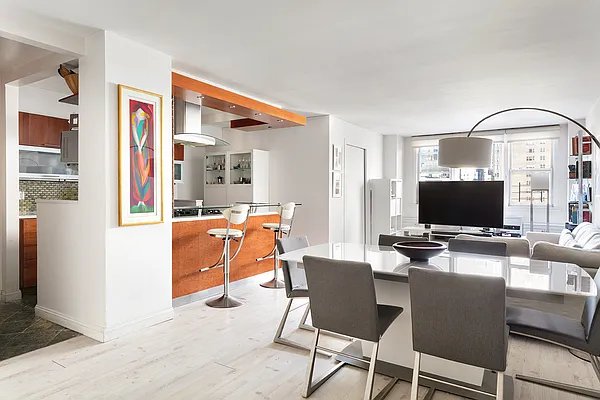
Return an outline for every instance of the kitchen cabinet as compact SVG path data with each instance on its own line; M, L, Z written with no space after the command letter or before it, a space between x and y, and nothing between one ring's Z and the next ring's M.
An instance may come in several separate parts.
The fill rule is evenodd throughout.
M19 144L28 146L60 148L61 142L61 135L63 131L69 130L69 120L36 114L19 112Z
M37 286L37 218L21 218L19 222L19 254L20 284L20 288L27 288Z
M177 161L184 161L184 145L180 144L174 144L174 160Z
M245 151L206 154L205 165L204 205L217 205L232 204L236 202L269 202L269 152L255 149Z

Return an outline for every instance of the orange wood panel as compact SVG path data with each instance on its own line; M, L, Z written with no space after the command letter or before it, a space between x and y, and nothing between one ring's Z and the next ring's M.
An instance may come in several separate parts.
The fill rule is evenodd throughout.
M174 160L179 161L184 161L184 145L180 144L174 144Z
M33 287L37 285L37 218L24 218L20 220L20 228L19 232L20 238L19 245L20 261L19 259L20 273L20 287L23 288Z
M223 284L223 269L219 268L204 272L198 272L199 269L214 264L221 254L223 247L223 241L209 236L206 232L212 228L226 228L226 222L223 218L215 219L178 222L173 222L173 245L172 260L173 298L186 295ZM276 222L278 218L277 214L268 215L250 216L246 236L241 250L237 257L231 264L230 281L235 281L272 270L273 264L273 259L256 262L256 258L263 256L270 252L274 244L273 232L262 228L262 222ZM235 253L238 243L231 241L231 254Z
M179 97L191 102L198 102L198 97L202 96L202 105L211 108L257 120L270 125L274 128L279 128L293 126L306 125L306 117L230 91L209 84L174 72L172 74L173 95Z

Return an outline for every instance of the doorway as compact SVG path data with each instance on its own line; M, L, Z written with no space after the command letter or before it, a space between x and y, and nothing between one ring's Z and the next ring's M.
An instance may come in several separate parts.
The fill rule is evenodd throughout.
M366 150L356 146L345 144L344 181L344 242L366 244L366 229L367 225L366 210Z

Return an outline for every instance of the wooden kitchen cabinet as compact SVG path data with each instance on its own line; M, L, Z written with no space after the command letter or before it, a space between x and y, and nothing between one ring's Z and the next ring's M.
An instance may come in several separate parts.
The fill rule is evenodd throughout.
M184 161L184 145L180 144L174 144L174 160L177 161Z
M36 114L19 112L19 144L31 146L44 147L60 148L61 142L61 132L69 130L69 120Z
M20 278L20 288L27 288L37 286L37 218L21 218L19 222L19 256Z

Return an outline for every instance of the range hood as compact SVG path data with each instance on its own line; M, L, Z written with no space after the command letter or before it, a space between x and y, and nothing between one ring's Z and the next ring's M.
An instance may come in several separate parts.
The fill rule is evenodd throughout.
M180 98L174 97L174 123L175 128L174 143L198 147L209 146L220 146L229 145L229 143L221 139L214 136L202 133L202 119L201 106L199 105L187 102Z

